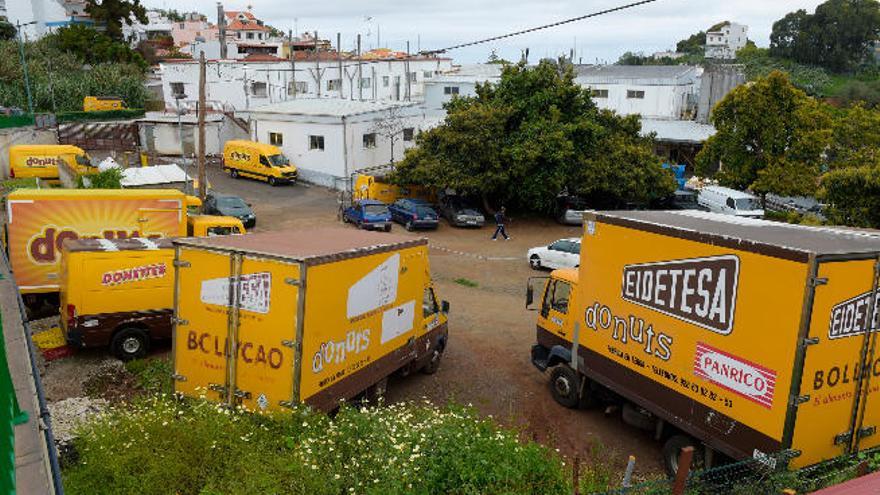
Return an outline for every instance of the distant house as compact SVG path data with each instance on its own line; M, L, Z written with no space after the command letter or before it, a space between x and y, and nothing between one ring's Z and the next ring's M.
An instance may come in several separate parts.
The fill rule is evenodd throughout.
M662 66L585 65L576 66L576 83L591 90L593 99L600 108L612 110L622 115L638 114L645 118L662 119L688 119L695 114L699 80L702 68L684 65Z
M476 95L476 84L500 81L500 76L504 66L500 64L473 64L454 67L452 71L432 77L424 79L424 107L430 111L442 111L444 104L450 101L454 97L464 97Z
M736 59L736 52L745 46L748 40L747 36L748 26L730 22L723 22L717 30L706 32L706 41L705 54L706 58L728 60Z
M237 42L260 41L268 40L270 36L270 28L264 25L263 21L258 19L250 11L225 11L227 27L226 28L227 37Z
M218 31L216 27L209 23L206 17L200 14L194 12L185 15L183 21L172 23L172 35L175 46L181 47L196 42L216 41L218 38Z
M346 180L355 170L377 166L402 159L405 149L414 145L415 135L437 122L427 118L417 103L355 101L338 99L301 98L254 108L242 114L248 117L251 123L252 138L260 142L273 144L281 148L286 156L298 167L300 177L305 181L324 186L342 189L346 187ZM383 122L396 130L392 153L391 138L379 128Z

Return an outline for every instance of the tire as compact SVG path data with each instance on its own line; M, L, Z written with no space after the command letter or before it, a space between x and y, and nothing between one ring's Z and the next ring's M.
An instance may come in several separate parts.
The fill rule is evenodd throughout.
M123 361L128 361L143 358L147 353L149 346L149 336L144 330L137 328L127 327L121 329L115 333L111 341L111 349L114 355L119 359Z
M268 184L273 187L275 187L278 183L275 177L269 177L268 180Z
M579 386L579 374L566 364L562 364L555 367L551 373L550 382L551 393L555 401L566 408L576 408L580 401L578 392Z
M424 365L421 370L422 374L431 375L437 372L440 366L444 350L443 346L438 346L432 351L431 358L426 365Z
M542 267L540 257L537 255L532 255L529 260L530 265L532 269L536 270L540 270Z
M681 434L677 434L670 437L664 444L662 451L663 466L670 477L675 477L678 470L678 461L682 449L689 446L694 448L692 465L692 469L699 469L702 467L704 458L703 449L699 442L689 436Z
M390 232L392 228L391 224L389 224L384 227L384 232Z
M239 175L237 169L230 169L230 174L231 178L236 179L240 176Z
M405 225L405 229L410 232L414 230L414 227L411 221L408 221Z

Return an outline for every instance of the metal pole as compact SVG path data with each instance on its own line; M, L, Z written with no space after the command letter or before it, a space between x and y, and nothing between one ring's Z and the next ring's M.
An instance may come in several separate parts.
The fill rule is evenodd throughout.
M293 42L292 30L289 30L289 41L290 59L292 78L292 87L293 85L292 95L295 100L296 97L297 90L296 83L295 55L294 51Z
M411 86L410 67L409 63L410 53L410 43L411 42L407 41L407 54L405 63L406 93L406 98L405 96L406 101L410 101L411 97Z
M28 68L27 65L24 48L24 44L21 35L21 25L19 21L16 21L17 29L17 36L19 44L20 57L22 65L26 90L29 114L33 115L34 112L32 95L29 82Z
M181 149L181 157L182 161L185 160L185 156L183 135L180 106L180 94L176 99L177 114L178 130L179 138Z
M206 150L205 135L206 103L206 64L204 51L200 51L199 89L198 118L198 136L199 140L198 151L198 166L199 196L200 200L204 203L206 197L207 187L205 155Z
M339 95L340 99L344 99L343 84L343 71L342 58L341 51L342 53L341 42L341 33L337 32L337 56L339 79Z
M320 61L318 51L318 32L314 30L314 42L315 66L316 74L318 74L317 80L318 90L317 95L320 99L321 95L321 88L320 65Z
M362 86L362 76L361 53L361 36L359 33L357 36L357 54L358 60L357 64L358 78L358 89L359 101L363 101Z

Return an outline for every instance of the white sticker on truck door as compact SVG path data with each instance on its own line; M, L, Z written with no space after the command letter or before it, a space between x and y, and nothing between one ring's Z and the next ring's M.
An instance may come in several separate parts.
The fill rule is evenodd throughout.
M394 254L350 287L347 302L347 318L352 319L364 314L374 311L395 301L397 297L398 278L400 262L400 254Z
M414 323L415 311L414 313L415 301L410 301L399 306L389 309L383 313L381 343L384 344L389 341L412 330Z
M239 276L239 303L240 309L257 313L267 314L270 308L271 288L271 272L262 272ZM228 307L230 283L230 277L202 280L200 295L200 299L203 303Z

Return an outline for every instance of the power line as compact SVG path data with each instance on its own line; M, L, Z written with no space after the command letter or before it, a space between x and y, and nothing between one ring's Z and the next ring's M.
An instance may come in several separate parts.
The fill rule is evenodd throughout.
M600 11L577 17L567 19L549 24L497 36L477 41L460 44L441 49L433 50L426 50L418 53L425 55L445 53L447 51L491 42L534 32L603 15L632 8L657 1L658 0L642 0L636 2Z

